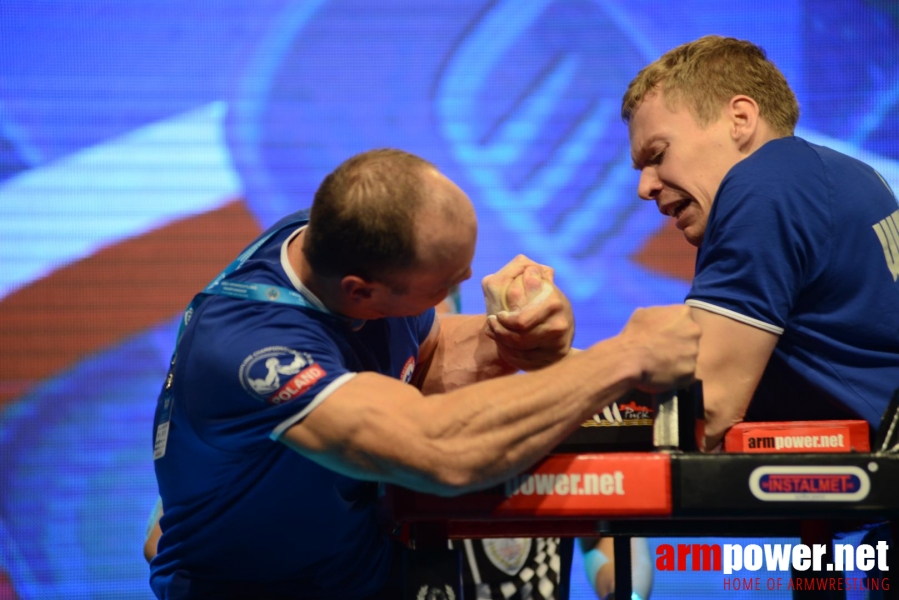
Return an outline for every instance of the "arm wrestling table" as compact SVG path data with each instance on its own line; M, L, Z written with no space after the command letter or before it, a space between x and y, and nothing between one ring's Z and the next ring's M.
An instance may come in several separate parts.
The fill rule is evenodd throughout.
M571 452L565 443L534 467L495 488L451 498L418 493L389 485L385 493L385 506L391 519L401 527L412 552L447 547L447 539L510 537L614 536L617 599L631 598L630 536L800 537L805 544L830 542L834 532L853 531L868 523L889 521L893 540L899 539L899 453L898 390L886 412L871 453L866 422L832 421L770 424L769 435L758 436L760 424L740 425L729 433L725 446L739 446L742 451L706 455L697 451L698 416L702 414L701 386L653 399L652 452ZM422 580L410 581L406 598L421 598ZM794 591L794 598L846 597L839 594L827 595ZM889 548L887 564L899 564L895 548ZM455 588L455 581L434 584L434 589ZM805 431L808 435L779 436L784 427L792 434ZM789 449L772 440L791 440ZM899 598L893 589L884 598ZM461 589L451 594L461 599Z

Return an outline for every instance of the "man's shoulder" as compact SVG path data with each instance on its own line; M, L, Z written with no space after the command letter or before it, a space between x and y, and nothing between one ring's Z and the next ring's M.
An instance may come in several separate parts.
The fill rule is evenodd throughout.
M804 171L817 171L821 173L834 168L860 167L866 171L871 171L870 167L858 159L846 153L844 148L836 148L812 142L797 136L787 136L769 141L747 158L736 166L734 171L760 169L779 172L799 174Z
M830 185L820 153L823 147L816 146L798 137L791 136L770 141L733 167L724 179L716 203L723 205L717 210L741 209L750 210L757 215L765 211L783 217L787 213L803 213L807 210L817 211L822 209L821 198L827 198L830 192ZM747 198L751 198L751 206L746 203Z
M193 347L199 347L226 362L239 360L257 350L272 347L286 347L299 351L334 352L339 353L335 328L317 313L311 310L278 303L254 302L213 295L201 309L196 326L186 341Z
M758 176L758 171L763 171L767 174L778 175L782 178L795 179L799 172L811 170L820 170L822 165L819 151L827 149L813 144L795 135L771 140L766 143L733 168L732 173L738 176Z
M309 220L310 209L307 208L288 214L277 221L266 230L268 232L275 231L291 224L295 224L299 226L306 224Z

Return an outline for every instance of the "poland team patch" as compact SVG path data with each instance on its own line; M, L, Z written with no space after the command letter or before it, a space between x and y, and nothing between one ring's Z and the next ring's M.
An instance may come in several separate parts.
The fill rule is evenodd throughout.
M239 378L244 389L252 396L271 404L279 404L291 401L305 392L328 373L315 362L310 354L299 352L283 346L271 346L256 351L244 360L239 369Z

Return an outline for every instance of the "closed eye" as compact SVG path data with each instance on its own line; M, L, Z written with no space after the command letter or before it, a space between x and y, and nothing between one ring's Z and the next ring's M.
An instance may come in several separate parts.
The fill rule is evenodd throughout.
M646 159L642 161L633 161L633 167L635 170L642 171L645 167L650 166L655 166L661 164L665 154L665 149L661 149L656 152Z

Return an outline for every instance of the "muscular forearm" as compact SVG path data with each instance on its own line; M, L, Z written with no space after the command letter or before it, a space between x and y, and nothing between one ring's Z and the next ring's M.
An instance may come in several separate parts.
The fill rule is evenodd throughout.
M349 414L331 411L313 411L308 418L313 428L300 427L291 433L301 446L298 450L328 467L358 478L386 481L421 491L450 495L483 488L502 482L537 461L584 420L619 397L638 382L640 361L627 341L615 338L541 371L495 379L442 394L415 399L411 388L397 388L390 401L366 403ZM362 374L349 384L371 388L377 376ZM304 431L318 437L297 438ZM338 427L344 430L338 437L331 437ZM320 421L329 412L332 420Z
M501 482L539 460L582 422L637 385L648 391L676 388L693 379L699 331L685 307L663 307L636 311L621 334L549 366L527 374L510 375L423 397L417 388L375 373L361 373L343 385L303 420L286 431L283 441L304 455L330 469L355 478L395 483L420 491L450 495L487 487Z
M516 370L499 358L495 342L485 334L485 315L454 315L441 317L440 339L428 364L424 366L427 370L420 384L421 392L426 395L448 392L473 383L512 373Z
M638 382L637 360L621 360L631 352L625 342L616 338L597 345L588 351L540 371L488 381L472 388L464 388L448 394L441 404L446 418L434 420L429 434L440 442L443 456L450 457L448 467L454 471L450 476L453 486L465 489L490 485L500 482L529 466L544 455L582 422L621 396Z

